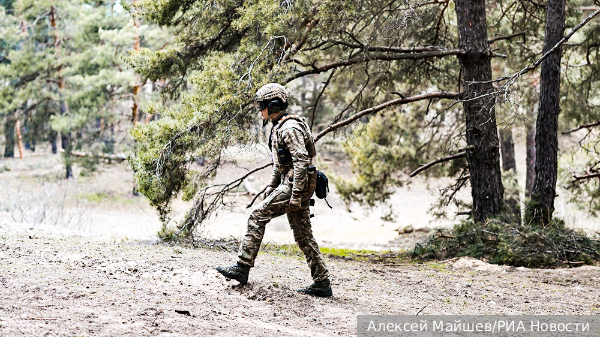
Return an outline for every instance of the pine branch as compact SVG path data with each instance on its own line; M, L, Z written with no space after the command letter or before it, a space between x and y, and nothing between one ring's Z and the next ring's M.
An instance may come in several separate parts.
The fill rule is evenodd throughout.
M463 151L465 152L462 152L435 160L427 164L422 166L416 170L411 173L410 172L410 177L414 177L415 176L419 173L439 163L440 163L461 158L466 156L467 155L467 151Z
M513 39L511 38L524 35L530 30L526 30L528 31L525 31L508 35L504 35L498 36L488 40L488 43L491 44L497 41L502 40Z
M320 93L317 97L313 106L312 116L310 125L310 129L312 132L312 128L314 123L316 111L319 101L324 93L325 90L329 84L337 69L334 69L331 73L324 85Z
M457 93L441 91L441 92L428 93L409 97L392 100L371 108L363 110L348 118L340 122L331 125L317 135L314 139L316 142L328 133L342 127L350 124L362 117L379 111L392 106L410 103L412 102L434 98L447 99L457 98L460 95Z
M375 52L381 52L404 53L426 52L435 51L443 51L448 49L438 46L426 46L404 47L380 46L369 46L362 44L354 44L343 41L333 40L325 43L332 43L330 47L336 45L343 45L349 48L356 49L363 49L364 51Z
M190 231L198 224L203 221L221 204L226 193L238 186L250 175L273 165L274 164L271 163L255 168L238 178L225 184L213 185L204 188L199 192L193 207L189 211L185 221L179 232L181 232L186 229ZM318 134L314 139L315 142L331 131L350 124L363 116L374 113L389 107L427 99L438 98L455 98L460 95L456 93L442 91L392 100L371 108L362 111L338 123L333 124ZM250 208L257 198L265 191L266 187L261 192L257 193L253 199L246 207ZM209 188L220 186L222 187L216 192L208 193Z
M323 65L324 66L313 66L311 70L302 71L293 75L285 80L285 84L297 79L309 75L322 73L331 69L379 60L384 61L391 61L407 59L418 59L440 57L452 55L463 55L464 51L460 49L450 49L448 50L434 51L417 53L393 55L385 54L366 55Z
M600 178L600 173L590 173L592 174L588 174L581 176L579 176L573 175L574 180L571 182L574 183L582 180L586 180L594 178Z
M553 47L532 64L522 69L518 72L510 75L503 76L494 80L486 81L477 81L471 82L480 84L498 82L508 80L508 83L504 85L506 91L519 77L533 70L539 66L548 56L555 52L573 36L576 32L582 28L587 24L595 17L600 13L600 9L598 9L593 13L591 14L585 19L581 22L575 27Z
M561 134L565 135L581 130L581 129L592 128L600 125L600 121L598 121L593 123L580 125L575 129L565 132L561 132Z

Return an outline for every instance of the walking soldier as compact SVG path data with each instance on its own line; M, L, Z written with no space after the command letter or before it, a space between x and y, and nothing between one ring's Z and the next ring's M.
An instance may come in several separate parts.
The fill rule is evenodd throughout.
M317 243L313 235L310 221L309 202L316 186L316 171L311 163L316 154L313 140L310 130L304 118L286 113L289 96L285 88L278 83L271 83L262 87L257 91L255 99L260 115L264 121L270 120L273 125L269 142L272 159L274 164L271 179L265 191L265 200L252 211L249 217L247 231L240 248L237 263L227 267L217 266L216 269L227 278L234 279L243 284L247 283L249 271L254 265L265 231L266 224L273 218L286 214L296 242L306 258L314 283L297 291L301 293L323 297L333 296L327 269Z

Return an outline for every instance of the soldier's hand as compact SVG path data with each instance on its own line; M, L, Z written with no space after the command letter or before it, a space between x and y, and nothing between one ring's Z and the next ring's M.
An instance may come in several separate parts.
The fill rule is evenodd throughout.
M268 186L265 190L264 194L264 198L267 198L274 190L274 188L270 186Z
M290 210L295 211L297 211L301 209L301 201L300 197L293 196L290 200L289 205Z

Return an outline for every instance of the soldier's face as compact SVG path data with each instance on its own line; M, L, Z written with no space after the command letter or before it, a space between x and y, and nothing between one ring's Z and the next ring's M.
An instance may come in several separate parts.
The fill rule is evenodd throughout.
M259 114L262 119L263 120L267 121L267 120L271 119L271 115L270 117L268 113L268 108L264 108L266 109L259 110Z

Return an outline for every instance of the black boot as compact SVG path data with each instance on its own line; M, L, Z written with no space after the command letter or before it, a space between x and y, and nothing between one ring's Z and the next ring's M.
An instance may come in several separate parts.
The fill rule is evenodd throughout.
M226 267L216 266L216 270L223 275L229 279L233 279L237 280L241 284L247 284L250 267L248 266L236 263L236 264Z
M332 296L332 291L329 279L324 280L315 282L309 286L302 288L298 289L297 292L309 295L320 297L328 297Z

